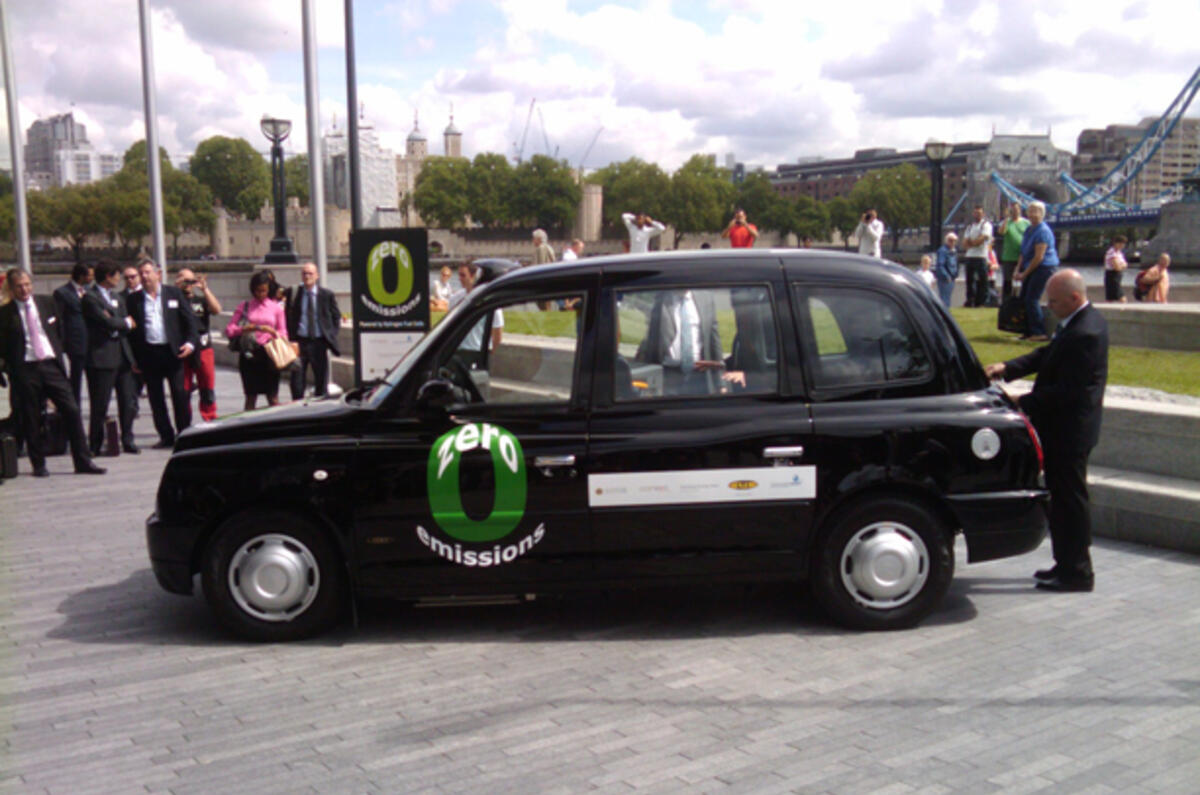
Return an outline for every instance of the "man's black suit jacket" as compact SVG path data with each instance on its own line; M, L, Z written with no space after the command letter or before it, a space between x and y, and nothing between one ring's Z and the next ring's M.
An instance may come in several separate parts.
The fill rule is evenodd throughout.
M340 356L338 344L338 334L341 324L341 315L334 292L327 288L318 286L316 313L319 326L319 336L323 338L335 356ZM306 300L306 289L301 285L293 290L287 302L286 314L289 340L299 340L298 334L303 302Z
M199 342L195 317L188 301L179 288L169 285L159 285L159 298L162 303L163 325L167 343L174 355L186 343L191 343L193 349L199 348ZM148 360L147 355L149 347L146 341L145 304L147 294L144 289L130 296L127 307L128 315L134 319L136 325L129 337L133 353L141 368Z
M24 362L26 339L20 313L23 305L15 299L0 307L0 356L4 367L15 381L21 381L24 376L20 363ZM61 323L57 314L56 302L50 297L35 295L33 299L43 328L52 346L56 361L60 369L63 351L61 335Z
M1102 416L1102 402L1107 379L1108 361L1108 336L1107 323L1099 311L1089 304L1079 310L1064 330L1059 332L1050 343L1022 356L1005 363L1005 380L1012 380L1037 372L1033 390L1019 399L1019 406L1030 418L1047 450L1066 455L1087 454L1098 443Z
M53 296L62 327L61 331L64 351L73 356L80 356L88 353L88 342L87 329L82 314L82 300L77 291L75 283L70 281L55 290Z
M83 313L88 326L88 346L87 367L98 369L118 369L124 363L135 364L128 338L130 330L126 321L127 315L125 300L121 292L114 290L109 291L110 298L106 301L99 288L94 286L85 293L83 300Z

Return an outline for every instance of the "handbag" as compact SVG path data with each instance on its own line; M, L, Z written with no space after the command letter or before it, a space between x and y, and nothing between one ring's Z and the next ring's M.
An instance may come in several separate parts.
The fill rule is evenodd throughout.
M997 317L997 329L1001 331L1024 334L1027 330L1027 322L1025 304L1021 297L1016 293L1010 293L1000 304Z
M298 358L298 345L290 342L277 335L273 337L263 346L263 350L278 370L282 371L290 368Z
M229 337L227 344L230 351L236 353L240 353L253 354L258 344L253 334L247 334L244 332ZM234 312L240 311L243 317L238 326L243 328L247 325L246 314L246 302L244 300Z

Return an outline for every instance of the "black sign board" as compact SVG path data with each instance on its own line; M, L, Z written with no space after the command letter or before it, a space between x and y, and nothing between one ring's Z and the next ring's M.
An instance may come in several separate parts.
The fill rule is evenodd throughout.
M430 328L428 252L428 237L426 229L362 229L351 232L350 242L351 264L351 287L356 383L361 384L381 378Z

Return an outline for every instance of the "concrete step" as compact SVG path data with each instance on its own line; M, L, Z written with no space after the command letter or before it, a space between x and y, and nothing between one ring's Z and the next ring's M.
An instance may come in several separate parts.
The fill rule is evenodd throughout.
M1100 466L1090 466L1088 478L1093 528L1095 536L1129 541L1196 554L1200 554L1200 480L1178 478L1121 470Z

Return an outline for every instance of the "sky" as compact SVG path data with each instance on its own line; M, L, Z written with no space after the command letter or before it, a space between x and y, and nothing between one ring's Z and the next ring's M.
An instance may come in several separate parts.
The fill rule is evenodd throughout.
M993 134L1050 134L1059 147L1073 152L1079 130L1161 115L1200 64L1200 3L1175 0L958 0L857 0L726 0L617 2L553 0L355 0L354 23L361 116L387 147L402 152L416 113L432 154L442 154L442 134L452 111L468 158L482 151L548 153L590 170L634 155L671 171L695 153L735 154L739 161L770 168L806 157L846 157L863 147L919 148L926 140L985 141ZM151 0L160 142L173 156L185 156L211 134L243 136L265 152L258 121L265 114L294 120L288 153L307 151L300 0ZM7 0L23 129L36 119L72 110L98 151L120 152L145 135L136 0ZM321 129L344 128L347 119L343 0L316 0Z

